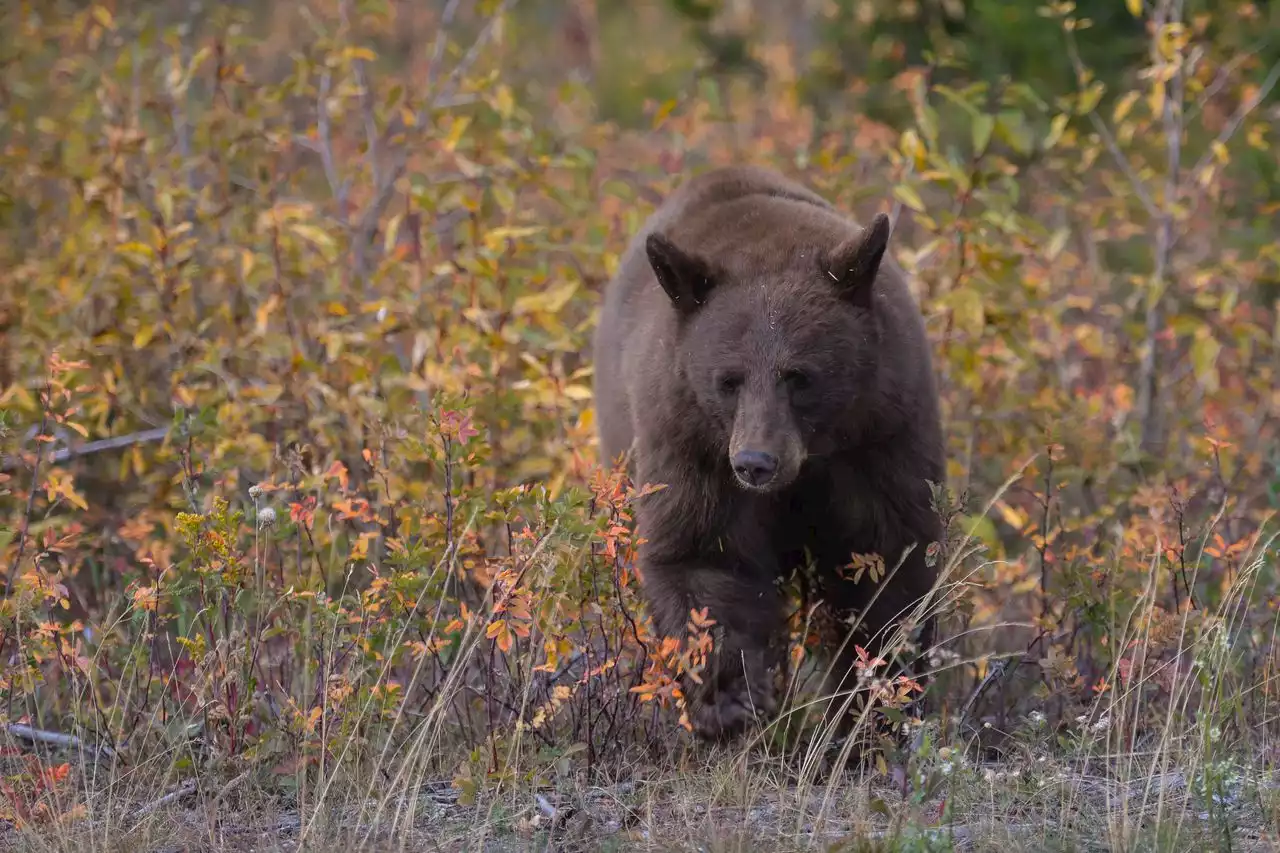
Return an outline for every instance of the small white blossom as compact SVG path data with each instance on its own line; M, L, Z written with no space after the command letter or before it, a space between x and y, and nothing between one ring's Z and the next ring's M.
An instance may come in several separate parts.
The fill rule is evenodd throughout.
M248 494L252 499L256 500L263 494L263 490L260 484L255 484L248 489Z
M258 521L259 527L268 527L273 525L276 521L276 512L274 508L270 507L265 507L260 510L258 514Z

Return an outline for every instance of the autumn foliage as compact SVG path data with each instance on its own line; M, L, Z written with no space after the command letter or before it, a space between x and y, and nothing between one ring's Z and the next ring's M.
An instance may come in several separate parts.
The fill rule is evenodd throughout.
M303 799L321 797L337 777L389 788L426 775L451 779L465 795L564 766L605 773L688 743L677 676L702 672L715 623L694 611L687 641L652 636L635 575L631 503L642 488L595 456L588 353L599 293L634 228L683 174L712 163L761 162L784 169L860 217L885 210L896 220L893 245L926 314L943 390L951 469L938 501L951 522L932 698L934 746L1012 732L1027 713L1046 714L1058 729L1124 717L1105 737L1134 750L1159 733L1173 707L1224 752L1258 754L1273 741L1278 583L1271 515L1280 504L1279 184L1256 177L1278 142L1273 69L1231 47L1213 14L1174 16L1181 3L1131 4L1150 42L1145 62L1103 82L1080 56L1091 23L1066 2L1041 10L1058 23L1074 86L1045 92L1033 80L981 79L946 52L901 62L883 81L899 117L868 118L860 84L836 93L818 122L787 46L760 35L755 53L767 83L710 73L643 107L641 125L599 119L588 74L563 78L554 61L520 72L537 21L487 1L442 22L440 4L305 2L256 13L218 4L192 23L103 4L7 4L0 20L5 79L0 91L0 551L0 721L75 736L80 757L105 750L128 767L169 755L178 774L255 771ZM52 818L36 801L65 783L68 766L5 754L0 819L28 823ZM794 677L815 659L809 609L792 617ZM884 681L878 695L891 717L919 685ZM850 555L850 573L871 584L885 572L874 555Z

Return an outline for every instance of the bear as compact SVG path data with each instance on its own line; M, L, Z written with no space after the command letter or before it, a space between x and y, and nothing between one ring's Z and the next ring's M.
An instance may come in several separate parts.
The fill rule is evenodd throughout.
M856 635L833 656L826 695L856 688L857 645L874 656L881 648L886 629L930 593L937 577L936 560L926 551L944 535L931 485L944 482L944 442L939 399L923 318L900 269L886 253L892 226L883 213L862 228L810 189L764 166L740 165L713 168L684 181L660 204L630 241L606 287L593 343L595 413L600 454L609 461L624 460L635 485L654 484L635 502L638 570L642 596L660 636L684 637L691 610L706 608L715 625L713 654L701 682L684 684L690 722L699 738L731 739L753 720L768 720L778 709L778 673L786 667L785 577L805 563L821 598L838 620L860 620ZM877 583L848 571L854 555L880 554L888 577ZM932 645L936 615L927 615L918 626L920 648ZM925 684L917 659L908 669Z

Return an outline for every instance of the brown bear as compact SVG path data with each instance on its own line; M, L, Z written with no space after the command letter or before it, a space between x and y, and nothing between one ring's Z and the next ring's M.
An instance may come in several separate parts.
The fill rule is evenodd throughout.
M886 255L891 223L883 213L862 229L815 193L768 169L742 166L714 169L685 182L654 213L629 245L606 292L594 342L595 395L601 453L611 461L629 451L634 482L666 486L643 497L636 506L641 584L659 634L681 637L692 609L705 607L717 624L713 668L701 686L687 685L695 732L708 739L735 735L758 713L768 718L777 709L776 675L786 656L782 579L803 563L812 571L821 597L841 619L861 613L861 629L834 658L830 689L851 689L855 642L873 654L880 649L882 629L907 613L932 588L937 573L925 550L943 536L930 485L944 478L944 445L936 386L922 317L901 273ZM891 577L878 584L847 571L854 554L880 554ZM932 643L933 616L921 625L920 644Z

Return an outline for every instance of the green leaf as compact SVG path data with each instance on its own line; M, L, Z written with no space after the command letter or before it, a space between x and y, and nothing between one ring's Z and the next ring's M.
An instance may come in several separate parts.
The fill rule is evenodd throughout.
M960 532L976 539L983 543L993 555L999 555L1003 550L1000 538L993 522L989 517L964 514L958 514L957 518Z
M1207 332L1196 338L1191 347L1190 357L1197 380L1209 391L1217 391L1218 383L1218 373L1216 369L1216 362L1222 347L1219 341L1211 333Z
M974 153L979 155L985 152L990 141L995 125L995 120L991 115L981 114L975 116L972 122L971 129Z
M1026 156L1032 152L1033 146L1033 138L1029 127L1022 113L1014 111L1002 111L996 120L995 127L998 136L1019 155Z

